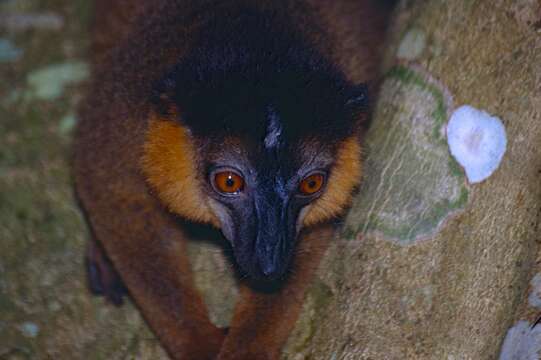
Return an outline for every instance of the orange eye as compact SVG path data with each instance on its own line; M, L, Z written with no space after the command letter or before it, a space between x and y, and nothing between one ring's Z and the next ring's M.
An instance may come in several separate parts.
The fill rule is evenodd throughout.
M232 195L230 194L235 194L243 190L244 185L244 181L242 177L236 173L232 171L223 171L221 172L217 172L214 176L213 182L214 182L215 189L222 193Z
M304 195L312 195L318 192L322 188L325 179L323 174L317 173L308 176L302 180L299 186L299 191Z

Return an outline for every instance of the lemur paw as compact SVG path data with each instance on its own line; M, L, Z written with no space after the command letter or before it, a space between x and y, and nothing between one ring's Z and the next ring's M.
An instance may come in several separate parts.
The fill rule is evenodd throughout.
M106 256L102 248L97 244L95 240L90 240L87 246L87 250L85 260L87 275L88 288L93 294L105 297L107 301L117 306L123 305L123 297L128 295L127 289L110 261Z

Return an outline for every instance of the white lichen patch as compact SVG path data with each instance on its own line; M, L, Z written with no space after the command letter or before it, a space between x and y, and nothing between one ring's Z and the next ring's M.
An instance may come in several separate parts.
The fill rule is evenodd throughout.
M28 321L21 324L20 329L23 335L26 337L30 338L34 338L38 336L40 329L38 325L36 323Z
M31 72L27 77L27 82L30 88L27 97L45 100L53 100L61 96L66 86L77 83L86 79L89 74L89 69L87 64L83 62L70 62L66 63L53 65Z
M423 52L426 46L426 36L425 32L417 28L413 28L408 31L404 36L397 50L397 57L401 59L410 60L414 60L420 56Z
M467 203L468 193L464 174L449 154L444 129L450 100L445 89L434 81L428 75L410 68L398 67L389 73L382 86L381 94L376 107L374 121L366 137L365 149L367 154L364 166L365 177L362 182L359 195L348 216L344 236L348 238L355 238L360 234L366 235L373 234L384 239L403 244L409 244L418 240L430 238L448 218Z
M59 133L63 134L64 135L69 134L74 128L77 122L77 116L72 112L71 112L67 114L60 120L58 127Z
M530 323L526 321L520 321L509 330L505 338L500 355L499 360L539 360L541 355L541 324L532 328Z
M17 60L22 56L23 52L23 50L18 48L9 40L0 38L0 63L5 62L12 62Z
M502 159L505 152L507 143L505 129L500 119L492 116L486 112L479 110L467 105L464 105L455 110L449 121L447 128L447 136L450 152L457 161L465 170L469 183L477 183L482 181L489 177L498 167Z
M541 309L541 274L537 273L532 279L530 284L531 286L530 295L529 293L528 301L529 305L536 308Z

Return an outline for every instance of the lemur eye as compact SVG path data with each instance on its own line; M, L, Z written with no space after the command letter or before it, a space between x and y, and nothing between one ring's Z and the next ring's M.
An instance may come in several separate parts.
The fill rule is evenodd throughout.
M228 195L236 194L243 190L244 184L244 179L238 174L229 170L217 172L213 175L213 179L212 179L214 187L218 192Z
M300 182L299 186L299 190L301 194L306 195L312 195L320 191L324 184L325 176L321 173L316 173L306 177Z

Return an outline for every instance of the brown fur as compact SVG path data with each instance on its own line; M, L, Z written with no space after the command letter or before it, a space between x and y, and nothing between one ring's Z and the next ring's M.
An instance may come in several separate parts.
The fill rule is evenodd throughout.
M145 318L173 359L277 359L300 311L305 291L333 232L333 226L320 222L337 214L347 202L347 189L354 186L359 172L358 145L352 138L341 144L335 171L331 176L329 190L306 214L305 224L310 225L301 235L299 252L294 265L293 274L281 291L273 294L258 293L245 284L241 284L241 299L237 307L227 336L209 321L206 308L193 283L186 248L187 237L180 222L168 212L168 208L188 219L216 224L203 195L199 194L197 183L173 184L176 177L187 181L195 156L186 132L180 127L149 115L151 107L147 95L152 84L192 47L189 34L205 21L205 7L235 7L248 1L239 0L222 2L218 5L212 0L186 1L138 1L127 9L124 1L98 0L94 36L93 84L80 112L82 120L78 126L75 147L74 170L77 194L85 211L93 235L105 250ZM368 82L375 85L386 14L374 5L378 1L362 0L348 1L306 0L318 16L315 20L326 30L331 41L321 45L321 50L337 63L353 83ZM303 13L296 10L295 1L250 1L253 6L288 6L292 16L298 18L299 31L309 34L312 24ZM190 26L186 26L175 16L182 9L183 18L191 19ZM169 150L170 143L178 142L185 150L176 152ZM165 157L158 155L166 148ZM318 45L321 39L311 39ZM146 27L153 23L160 26Z

